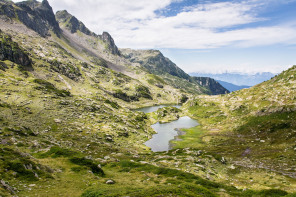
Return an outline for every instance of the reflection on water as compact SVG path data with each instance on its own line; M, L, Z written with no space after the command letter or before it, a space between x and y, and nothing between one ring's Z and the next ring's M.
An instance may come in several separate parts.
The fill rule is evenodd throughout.
M174 137L178 135L176 128L189 128L194 127L198 125L197 121L187 116L178 119L178 120L167 123L162 123L164 124L157 123L153 125L152 124L152 128L158 133L153 135L151 139L146 142L145 143L146 146L150 147L153 152L166 151L170 150L169 141L173 139L174 139Z

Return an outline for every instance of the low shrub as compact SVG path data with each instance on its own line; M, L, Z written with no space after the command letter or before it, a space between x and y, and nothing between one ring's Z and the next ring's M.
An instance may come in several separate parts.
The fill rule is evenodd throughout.
M56 88L54 85L47 81L42 79L34 79L34 82L42 86L35 87L35 89L42 90L43 90L50 93L54 93L58 96L64 97L69 96L72 94L69 91L65 90L61 90Z
M94 163L92 160L84 158L85 157L73 157L69 159L70 161L71 162L77 165L84 166L85 166L91 169L91 170L94 174L98 174L99 175L104 176L104 171L97 165L99 164Z

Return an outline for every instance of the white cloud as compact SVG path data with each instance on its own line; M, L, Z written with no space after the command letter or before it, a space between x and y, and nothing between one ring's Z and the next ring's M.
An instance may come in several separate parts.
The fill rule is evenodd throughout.
M180 2L181 0L123 0L85 0L81 1L77 0L48 0L56 12L58 10L66 9L89 27L93 31L100 34L104 31L108 31L113 37L119 47L142 48L172 48L195 49L216 48L226 46L247 47L264 45L296 43L296 30L295 25L285 25L253 27L253 28L247 26L251 23L264 21L268 19L258 17L257 13L259 9L271 2L283 3L283 0L248 0L211 3L204 1L204 3L185 8L175 16L167 17L157 15L154 11L164 9L173 2ZM246 25L244 28L240 27L242 25Z
M292 64L286 64L282 65L274 64L265 65L259 64L250 63L232 64L214 63L216 64L206 63L202 62L204 63L196 63L193 65L180 65L184 70L185 72L190 73L196 72L203 73L219 74L226 73L243 73L252 74L266 72L270 72L274 74L280 73L281 72L291 67Z
M267 20L256 15L256 11L262 6L264 1L253 0L213 3L206 3L188 7L175 16L167 17L155 15L155 11L165 8L173 2L178 0L147 0L107 0L86 0L82 1L66 0L49 0L55 11L56 10L66 9L71 13L81 20L93 31L97 33L104 31L108 31L114 38L119 47L144 48L173 48L196 49L213 48L226 46L235 44L237 46L244 47L282 43L295 42L296 38L296 29L292 26L278 26L249 28L245 28L234 30L230 29L242 25Z

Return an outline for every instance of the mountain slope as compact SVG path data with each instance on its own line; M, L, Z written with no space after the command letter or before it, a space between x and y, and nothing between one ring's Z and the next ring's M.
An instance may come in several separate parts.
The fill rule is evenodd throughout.
M194 148L174 149L168 152L153 153L143 144L156 132L150 127L154 122L167 118L176 118L180 115L188 115L185 109L168 108L175 114L152 120L149 116L129 109L149 105L176 103L193 97L189 90L199 93L208 93L210 89L182 78L166 73L160 75L152 74L140 63L131 62L116 51L116 46L111 36L104 32L101 36L90 32L80 21L64 11L57 13L58 27L47 1L39 2L31 0L17 5L9 1L1 0L0 35L0 112L0 196L142 196L162 196L168 194L172 196L256 196L272 194L286 195L287 192L280 190L266 190L273 187L261 187L243 191L242 188L230 187L228 179L232 177L226 174L233 164L217 154ZM30 17L21 22L13 13L21 12ZM290 192L294 192L285 186L295 186L278 182L283 188ZM167 109L161 109L163 116L167 113ZM184 90L179 86L189 87ZM275 174L275 178L282 178ZM206 79L205 86L209 84Z
M125 49L121 49L121 51L123 51L125 57L129 59L133 62L141 63L143 66L153 74L165 74L167 73L174 76L185 79L189 80L190 76L183 71L167 58L163 56L163 55L160 51L156 50L139 50Z
M233 176L239 187L243 178L239 177L245 173L260 173L254 169L270 169L269 173L275 172L284 175L289 184L295 184L296 175L294 170L295 166L295 160L292 156L295 154L296 126L294 119L296 118L296 104L295 100L296 80L296 65L269 80L250 88L234 92L227 95L211 97L207 96L201 96L187 103L188 110L202 125L199 129L204 130L198 137L203 140L198 142L193 140L195 134L185 135L179 147L183 147L182 143L196 147L202 147L207 150L224 156L230 159L234 164L234 168L239 169ZM259 174L257 179L253 178L255 183L271 186L266 182L261 182ZM283 183L278 183L282 189L285 187Z
M185 191L197 195L191 188L211 196L218 192L211 186L207 186L208 182L197 175L179 170L164 168L162 164L158 163L159 155L152 155L148 148L143 143L149 139L154 132L150 127L151 123L144 113L132 111L128 108L135 108L146 105L152 105L160 103L177 103L183 98L192 95L168 84L160 77L147 72L141 64L131 62L116 52L116 46L110 34L96 35L88 32L81 23L70 16L57 16L57 18L69 17L70 27L63 23L58 24L47 1L29 1L15 4L9 1L1 0L0 67L0 196L39 196L45 194L49 196L77 196L86 195L96 187L100 190L95 192L119 196L127 195L136 196L152 196L169 191L175 195ZM177 183L173 183L173 187L167 185L167 179L172 179L176 176L186 177ZM143 172L144 170L156 179L148 183L143 183L148 178ZM241 191L220 186L225 189L225 193ZM110 179L116 183L116 187L106 184ZM199 180L203 183L189 184L190 180ZM183 153L178 153L180 161L185 157ZM192 83L193 88L200 87ZM135 170L128 169L133 165ZM210 160L204 157L205 162ZM179 184L179 189L175 190Z
M125 49L121 49L121 52L125 58L129 59L131 62L135 62L141 64L149 72L155 75L161 76L167 83L178 89L195 94L212 94L210 95L224 94L229 92L218 83L214 80L210 78L205 78L201 77L197 78L193 78L186 73L175 64L167 58L163 56L161 52L157 50L139 50Z

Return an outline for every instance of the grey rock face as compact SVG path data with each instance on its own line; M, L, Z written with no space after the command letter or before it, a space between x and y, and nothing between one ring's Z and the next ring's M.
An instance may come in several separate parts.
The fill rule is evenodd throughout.
M108 45L108 48L112 54L116 55L120 55L120 53L113 39L109 33L107 32L103 32L102 36L101 37L104 42Z
M10 36L3 33L2 33L0 29L0 39L1 37L0 44L0 60L2 61L9 60L13 62L22 66L22 68L29 67L31 67L31 61L26 53L19 47L17 43L13 42Z
M13 4L13 2L5 1L1 0L3 1L0 1L0 15L5 15L10 18L14 18L19 20L20 21L29 28L35 31L42 36L45 37L50 35L50 30L51 30L58 35L59 35L60 31L59 25L56 20L52 9L47 0L43 0L42 3L39 2L35 0L21 2L19 3Z
M96 33L92 32L80 21L74 16L69 13L65 10L61 11L58 11L56 14L56 19L61 25L62 26L66 27L72 34L77 32L78 31L79 31L87 35L95 37L102 40L107 46L108 51L115 55L120 55L119 49L117 47L112 37L109 33L105 32L104 31L102 35L97 35Z
M224 94L229 93L229 91L223 87L223 86L213 79L208 77L192 77L193 80L198 83L202 86L208 88L214 96L215 95Z
M70 14L65 10L61 11L58 11L56 14L56 20L60 23L65 23L66 28L68 28L71 32L72 33L76 33L78 30L83 33L87 35L94 36L96 36L96 34L92 32L80 21L74 16L73 16Z

